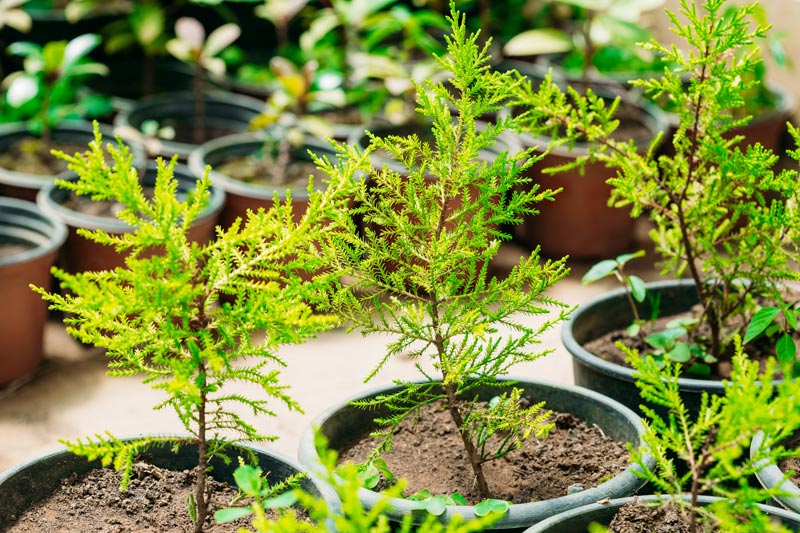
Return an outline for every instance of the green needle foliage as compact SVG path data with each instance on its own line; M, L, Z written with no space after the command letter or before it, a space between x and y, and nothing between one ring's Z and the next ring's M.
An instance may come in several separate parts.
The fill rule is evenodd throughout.
M123 470L125 486L134 454L147 446L196 443L198 451L196 498L196 531L203 529L209 496L204 486L210 459L240 441L275 439L262 433L235 410L237 406L253 415L273 415L269 404L276 401L298 410L278 375L285 363L275 352L280 345L298 343L336 324L336 318L318 314L311 308L335 274L322 269L317 248L336 228L345 211L345 181L333 179L322 193L309 186L310 205L298 223L294 223L291 199L267 211L260 210L226 229L217 228L216 240L202 245L188 240L187 231L208 202L210 182L207 175L198 181L196 191L181 200L176 194L175 163L160 160L152 198L143 191L129 151L123 144L103 146L98 130L87 152L71 156L61 155L79 175L79 181L60 185L97 200L114 199L127 207L117 216L135 228L134 233L110 234L103 231L78 230L85 237L127 253L126 265L113 270L72 274L55 269L63 294L36 289L54 308L64 312L68 332L82 342L106 348L111 376L143 375L143 382L164 393L165 400L153 408L172 408L191 437L148 437L122 442L108 435L66 444L72 451ZM236 382L256 387L263 399L228 389Z
M610 205L629 208L633 217L646 213L655 226L650 235L661 258L662 273L675 277L688 276L694 280L702 310L695 324L688 329L689 344L699 346L691 362L732 358L734 334L743 336L743 327L757 309L757 302L783 303L783 282L798 279L798 273L792 266L798 259L799 198L796 171L774 169L779 156L758 144L745 147L730 131L749 122L750 116L738 117L732 111L744 106L744 94L755 83L748 74L760 64L756 44L766 36L767 27L752 28L752 15L758 4L729 6L727 0L707 0L700 5L688 0L681 0L680 17L668 11L675 33L684 40L688 51L651 42L644 47L661 55L676 68L665 70L662 77L634 82L652 98L668 98L678 111L679 125L672 141L672 154L660 155L655 151L661 139L656 139L646 153L639 153L632 141L615 140L612 135L619 123L614 119L615 105L608 106L591 93L584 99L575 94L552 112L546 121L554 130L577 131L596 147L592 156L618 171L609 181L613 188ZM524 108L538 103L524 90L517 101ZM790 126L797 143L799 132ZM797 150L789 154L798 159Z
M482 499L492 496L482 465L520 446L525 438L545 435L549 428L541 403L523 407L517 392L504 393L491 408L482 408L474 399L476 387L487 385L510 387L511 383L497 381L515 365L532 361L548 352L531 350L540 340L540 334L568 315L567 305L550 297L545 291L568 273L565 259L541 261L537 250L525 257L502 279L489 274L489 265L506 235L501 228L536 213L536 203L552 200L557 191L519 187L530 180L524 172L537 160L531 150L499 153L488 160L481 154L494 145L499 135L513 126L516 117L507 117L480 128L478 118L501 110L519 82L517 74L491 71L486 46L479 46L478 35L467 35L463 19L451 8L451 33L447 38L448 54L438 59L442 68L452 74L449 84L429 82L416 86L418 112L431 120L432 143L425 142L417 136L370 136L370 145L362 152L355 146L337 145L342 160L351 163L349 170L323 164L324 171L349 177L355 169L361 179L355 192L356 213L363 221L363 236L354 228L329 255L353 282L331 298L332 309L364 334L384 333L394 336L381 360L366 379L374 377L391 357L408 357L416 361L422 382L395 381L402 386L398 392L358 404L366 408L381 404L389 408L391 414L376 421L386 430L378 433L384 440L375 453L389 447L393 428L423 405L442 400L458 429ZM378 149L390 155L394 166L374 167L369 158ZM497 449L487 447L488 436L499 433L509 438ZM542 319L536 326L522 320L533 315Z
M770 521L756 505L780 493L778 488L755 488L750 481L760 465L800 453L782 446L781 442L800 428L800 412L796 407L796 399L800 393L800 381L788 378L773 385L775 366L771 360L760 373L758 363L749 361L743 353L740 341L736 337L734 344L733 371L722 396L703 395L700 411L693 416L683 403L678 384L682 365L667 361L663 369L653 358L641 356L624 348L636 373L637 384L644 400L665 408L666 416L662 416L646 405L640 406L646 418L645 447L632 451L634 461L641 467L636 473L652 484L656 493L671 496L681 509L692 531L706 531L705 527L713 523L722 531L751 532L786 531ZM752 458L747 455L751 439L759 431L765 431L765 442ZM698 505L698 496L702 494L710 494L724 498L708 506ZM646 453L656 458L656 469L650 469L644 461Z

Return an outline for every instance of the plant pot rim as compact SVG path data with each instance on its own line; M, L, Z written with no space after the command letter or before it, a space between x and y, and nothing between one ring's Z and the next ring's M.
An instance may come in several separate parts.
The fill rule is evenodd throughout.
M630 494L643 485L644 481L633 472L639 468L630 462L628 467L622 472L601 484L583 491L547 500L511 505L508 511L501 520L493 525L494 530L527 528L533 521L532 516L542 512L545 507L555 507L562 509L574 507L582 501L596 501L607 496L609 491L618 491L623 490ZM314 418L301 435L298 450L299 461L314 473L319 466L319 460L314 447L314 439L315 429L322 426L324 422L341 409L347 407L353 401L398 388L398 385L391 384L372 388L350 396L337 404L330 406ZM645 429L640 417L630 409L613 399L585 388L577 386L513 376L504 376L497 381L511 381L543 388L560 389L572 394L595 401L620 414L635 430L640 437L644 434ZM400 520L404 515L413 513L415 502L402 498L389 498L386 513L391 519ZM457 515L464 519L475 519L474 506L448 506L442 517L446 521ZM367 508L371 508L386 496L362 487L359 491L359 496ZM648 454L647 459L654 461ZM557 406L545 406L557 409ZM427 382L426 380L411 382ZM639 445L644 446L640 439Z
M774 497L783 507L795 513L800 513L800 488L790 479L784 479L785 474L775 462L762 461L760 464L756 464L756 469L755 474L759 482L766 488L777 487L782 494ZM750 448L750 455L752 460L763 443L765 435L763 431L758 431L752 438Z
M133 232L134 228L118 218L113 218L86 214L64 206L60 201L68 194L68 190L60 188L54 180L42 188L37 195L37 203L43 211L64 222L68 226L75 228L86 228L92 230L102 230L111 233L126 233ZM210 195L208 205L199 214L194 223L216 215L222 209L226 193L220 189L212 186L209 191ZM180 173L193 178L193 174L186 165L176 164L175 169L176 179ZM147 171L155 172L158 164L150 161L147 165ZM61 178L71 181L78 179L73 172Z
M0 225L4 224L5 213L11 211L27 218L36 219L43 225L38 233L43 237L40 239L27 241L36 246L28 250L15 254L0 258L0 267L24 263L54 252L64 244L67 236L67 229L65 224L56 217L50 216L33 202L9 197L0 197ZM29 229L36 231L35 227Z
M306 490L311 487L317 492L316 496L324 500L330 507L333 512L339 512L341 503L339 497L327 483L323 483L295 459L281 452L254 443L233 441L230 446L234 449L242 449L251 451L256 454L284 464L296 472L305 472L307 481ZM90 467L86 470L102 467L99 460L90 461L69 451L66 446L60 445L35 455L0 472L0 489L5 484L11 482L18 476L25 476L27 471L35 471L39 463L46 462L55 462L59 464L66 460L85 461ZM152 433L144 434L140 433L114 437L122 441L131 440L145 436L160 437L173 437L186 439L186 446L194 445L194 437L187 433ZM226 480L219 480L235 487L233 478ZM328 522L329 529L334 532L336 528L332 522ZM0 527L4 517L0 516Z
M139 131L139 124L135 124L140 114L144 119L153 118L163 119L162 115L154 118L149 115L155 111L159 112L163 110L166 117L174 117L173 110L177 104L192 104L196 98L192 91L168 91L155 94L135 101L126 109L121 109L114 119L114 127ZM264 102L255 98L230 92L222 89L210 89L203 92L205 103L232 110L242 110L255 116L262 112L264 106ZM191 142L162 139L157 140L163 146L159 151L163 154L176 154L186 159L194 148L199 146Z
M526 533L535 533L560 532L561 523L565 520L586 514L590 514L598 510L613 508L618 508L625 504L638 501L647 502L656 502L674 499L668 495L648 494L614 499L604 503L593 503L574 509L570 509L541 521L523 532ZM771 515L800 522L800 515L775 506L761 504L757 504L759 508ZM698 502L705 505L721 500L723 498L701 494L698 498ZM689 495L682 495L683 499L688 499Z
M11 186L37 191L61 175L35 174L6 169L0 169L0 183ZM93 122L82 120L69 120L61 123L52 130L55 135L75 133L87 135L87 143L93 139ZM20 136L20 138L27 136L35 137L36 135L29 133L26 122L12 122L10 123L0 124L0 137L8 135ZM144 161L144 150L137 142L126 141L126 145L130 148L136 162ZM98 123L99 130L104 139L110 140L115 137L114 129L110 124Z
M348 144L365 149L361 144L362 139L368 139L367 132L381 138L398 134L403 137L408 132L412 133L432 131L433 121L422 122L413 120L398 124L382 121L375 121L369 124L362 130L354 130L347 140ZM480 150L479 158L483 160L493 160L498 153L505 152L511 154L523 150L523 145L519 135L509 130L504 130L495 136L494 143ZM370 157L373 166L379 168L384 165L394 172L405 173L408 169L393 157L382 156L373 153ZM483 131L491 124L483 120L477 120L475 124L477 131Z
M234 146L252 146L254 151L262 145L266 139L266 134L262 132L246 132L232 134L209 140L193 149L189 154L187 165L193 174L198 177L204 174L208 158L216 152L223 151ZM273 200L276 194L282 198L286 198L286 190L290 191L293 198L304 199L308 198L307 185L293 187L251 184L228 176L214 169L212 164L209 175L214 185L229 193L265 200ZM334 155L335 151L332 146L310 136L306 136L302 147L295 149L312 151L320 155ZM316 179L317 185L322 180Z
M584 316L600 311L607 301L625 297L625 288L618 288L602 294L582 304L574 311L569 319L562 325L561 334L562 343L571 355L580 362L591 367L596 371L619 380L635 383L634 370L630 367L608 361L586 350L575 338L573 334L574 324ZM715 394L722 394L724 390L724 380L688 378L680 377L678 381L680 391L702 392L706 391ZM694 286L694 281L689 279L673 279L646 283L647 290L654 290Z

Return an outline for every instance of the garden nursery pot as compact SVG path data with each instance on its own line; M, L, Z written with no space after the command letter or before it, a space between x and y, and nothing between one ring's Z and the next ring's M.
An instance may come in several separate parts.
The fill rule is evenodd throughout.
M54 183L50 183L41 190L37 198L37 203L45 212L67 224L69 232L62 254L63 268L72 273L112 269L124 265L125 256L110 247L93 242L77 234L78 228L101 229L110 233L121 233L132 232L133 228L116 217L100 216L81 212L64 204L71 194L68 190L61 188ZM189 232L190 240L203 244L213 238L216 222L224 201L224 192L212 186L210 190L211 195L208 204L195 221ZM196 181L187 166L175 165L175 176L178 180L178 192L185 194L194 189ZM157 165L151 162L140 178L143 186L152 186L155 182ZM77 176L73 175L67 179L77 180Z
M33 203L13 198L0 197L0 280L0 292L3 304L0 308L0 386L32 374L42 362L44 326L47 320L47 304L41 297L30 289L30 284L50 290L51 281L50 269L56 259L59 250L66 238L67 230L61 221L49 216Z
M634 370L627 366L607 361L584 348L583 344L612 331L626 328L633 320L629 303L625 296L624 288L620 288L606 293L581 305L562 327L562 343L572 356L574 380L577 385L591 389L616 400L637 412L642 401L633 376ZM646 287L647 292L660 297L660 316L668 316L687 311L699 301L693 280L682 279L648 283ZM717 380L686 378L678 379L680 395L691 413L698 413L703 393L718 395L724 394L723 382ZM642 317L650 316L651 310L649 299L636 305ZM659 407L651 405L657 412L661 412Z
M0 195L14 197L34 202L38 193L45 185L56 179L57 175L43 175L0 168ZM52 134L53 141L59 143L67 143L85 147L94 139L93 125L85 121L64 122L53 129ZM28 130L26 123L8 123L0 125L0 153L8 150L10 146L32 135ZM138 164L144 161L144 153L140 145L135 142L128 143L134 158L134 162ZM110 141L115 137L111 126L100 124L99 129L105 140ZM64 171L67 171L67 161L63 162Z
M756 472L756 476L760 484L766 488L773 488L778 487L783 494L774 497L778 503L787 509L795 513L800 513L800 488L790 479L786 479L787 472L783 471L775 462L762 464ZM753 438L750 449L751 458L753 458L762 445L764 438L763 432L757 432Z
M656 502L668 498L654 495L638 496L615 499L605 503L592 503L582 507L566 511L542 521L526 530L525 533L579 533L588 532L589 524L596 523L607 526L622 505L638 500L642 502ZM768 514L780 520L783 525L794 531L800 531L800 516L776 507L761 505L760 508ZM699 502L704 506L718 499L710 496L699 496Z
M55 491L64 481L73 476L81 476L101 466L99 461L89 461L62 448L18 465L0 473L0 530L4 530L16 521L20 515ZM229 463L217 458L211 461L213 478L235 487L233 472L238 466L236 449L252 452L271 485L281 481L304 470L297 462L278 453L254 446L239 445L228 452ZM197 449L195 445L180 446L175 454L170 447L153 447L137 458L158 467L178 471L193 469L197 463ZM338 509L340 504L337 494L310 476L305 476L300 483L301 488L313 495L324 499L332 509Z
M637 447L642 445L643 426L638 416L617 402L590 391L576 387L526 380L513 380L516 387L522 388L524 397L536 402L545 401L547 409L570 413L583 420L600 428L605 435L620 441L626 441ZM352 401L370 398L397 390L397 385L374 389L348 399L329 408L314 419L301 437L298 454L301 463L314 473L319 468L320 460L314 446L314 436L317 429L328 439L331 450L342 450L359 437L375 429L374 418L383 414L380 409L363 409L350 405ZM521 504L513 504L501 520L495 523L490 531L521 531L533 524L567 509L571 509L605 498L615 498L632 494L645 483L634 472L635 466L631 465L621 473L595 487L553 499ZM391 521L399 522L406 514L412 514L413 501L392 497L387 513ZM457 515L468 520L475 517L473 506L449 506L441 518L447 522ZM372 508L382 497L381 493L361 488L358 494L366 509ZM498 388L482 387L473 391L479 400L487 400L499 393Z
M173 92L160 94L139 100L126 109L122 109L115 118L115 126L122 127L123 137L131 136L130 130L142 131L143 125L148 121L154 121L160 128L171 127L175 130L175 137L171 139L162 138L157 140L153 155L159 155L168 159L175 155L185 163L192 150L199 146L192 140L192 133L195 127L195 95L191 92ZM206 92L205 99L205 141L231 134L244 132L249 129L251 120L262 111L264 103L256 99L224 91Z
M276 193L280 199L285 200L287 190L290 190L296 222L302 216L308 203L307 180L300 183L288 184L275 186L266 184L247 182L227 175L218 169L228 158L258 156L266 141L263 136L256 133L240 133L226 136L211 140L199 146L191 152L188 161L188 166L197 178L202 177L208 164L212 167L209 175L214 186L225 192L225 202L219 218L221 227L228 228L237 217L246 220L246 214L248 210L256 211L260 208L268 209L273 205ZM292 161L311 163L310 151L333 160L336 154L330 145L306 138L303 145L292 149L291 154ZM319 185L323 176L317 175L315 183Z
M589 145L577 142L574 146L556 146L527 171L534 184L538 184L544 189L562 189L555 197L555 201L537 203L538 214L524 218L522 223L514 227L515 238L530 250L539 246L543 254L552 257L569 256L576 259L604 258L628 251L635 237L635 221L627 209L607 205L613 188L607 182L615 173L601 162L587 162L583 170L575 169L555 174L544 174L544 170L573 162L579 157L589 155ZM614 137L623 142L634 138L640 153L646 150L657 135L666 131L667 123L663 112L655 106L628 100L619 106L620 127ZM549 147L551 140L547 138L521 134L520 138L524 147Z

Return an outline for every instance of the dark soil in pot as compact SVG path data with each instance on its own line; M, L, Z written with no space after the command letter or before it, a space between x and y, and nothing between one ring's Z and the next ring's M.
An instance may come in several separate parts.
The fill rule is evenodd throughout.
M111 533L134 531L153 533L195 530L188 515L186 496L191 493L197 458L196 445L184 445L174 451L169 447L153 447L137 456L127 492L120 492L120 474L110 468L102 467L99 461L88 461L63 449L41 456L0 473L0 531L22 532L63 531L75 532L100 531ZM237 458L241 457L248 463L257 464L270 484L274 485L303 471L302 467L291 459L264 449L244 445L226 451L227 460L217 457L211 460L211 476L208 480L213 491L212 507L216 509L229 505L237 493L233 473L239 464ZM340 501L335 494L308 475L298 481L301 488L316 497L323 498L330 507L337 510ZM249 519L244 521L212 526L204 530L215 532L236 532L239 526L249 526ZM213 525L213 517L207 524ZM239 500L238 505L247 503Z
M51 150L56 149L70 155L79 152L85 152L89 143L94 137L91 123L83 121L69 121L61 124L52 130L50 143L41 143L41 138L30 133L26 124L21 122L0 124L0 196L10 196L34 202L38 192L59 175L67 170L68 163L52 155ZM144 159L144 153L138 142L128 143L136 164L140 164ZM99 128L104 138L109 141L114 138L114 133L109 125L100 124Z
M676 505L672 503L659 506L649 506L642 502L636 501L621 506L608 526L613 533L691 533L689 525L680 512Z
M120 474L109 468L96 469L80 477L74 475L63 481L57 492L28 510L8 529L8 533L37 533L50 530L69 531L94 531L119 532L134 531L149 532L172 531L192 531L194 526L186 508L187 498L193 494L195 477L192 471L171 471L145 463L135 463L130 483L125 491L120 491ZM238 492L225 483L209 479L209 489L215 494L205 530L209 532L235 532L240 527L249 527L250 519L243 519L229 524L215 524L212 517L216 510L231 505Z
M612 363L629 367L624 354L617 345L618 342L643 354L652 353L653 349L644 340L646 335L653 332L664 331L672 321L683 319L699 319L703 312L701 305L696 304L684 312L661 316L645 329L642 335L634 337L628 335L625 328L618 328L583 344L584 348L601 358ZM683 375L687 377L692 377L717 381L730 378L732 368L733 346L730 346L725 358L710 366L710 375L693 375L690 370ZM770 357L774 357L774 347L765 339L756 339L746 345L747 354L750 359L765 362ZM746 329L747 325L741 317L733 317L728 324L742 331ZM698 329L697 334L699 338L709 338L711 329L706 326Z
M583 488L589 488L623 471L628 465L629 454L625 444L604 435L601 430L567 413L557 413L552 417L557 427L543 439L529 438L521 450L511 452L502 458L486 464L484 468L495 498L520 503L556 498ZM449 413L439 403L423 406L420 416L414 420L406 419L393 436L392 449L381 454L394 475L409 480L405 492L406 497L426 488L433 494L450 494L457 492L463 495L472 506L481 500L474 487L473 476L460 436ZM366 460L378 441L368 436L363 436L341 454L340 460L359 463ZM502 439L498 436L489 441L496 445Z
M256 211L260 208L269 209L273 204L275 195L285 199L287 189L291 191L296 220L303 215L307 199L308 176L315 175L315 185L321 184L322 177L311 160L308 151L333 159L337 155L330 146L308 137L302 146L292 147L287 153L288 161L282 164L278 163L279 155L264 156L264 151L273 143L260 134L242 133L214 139L196 148L189 156L188 165L195 176L201 176L205 171L206 166L211 166L210 176L214 186L224 190L226 194L225 203L219 218L220 226L228 228L236 218L245 219L248 210ZM276 163L285 167L283 171L276 167Z
M295 160L288 163L278 180L273 174L275 166L275 161L264 157L259 153L251 156L231 157L215 167L217 171L245 183L264 186L273 186L282 185L289 189L304 188L308 181L309 176L315 174L317 170L315 165L309 161Z
M670 503L649 509L654 504L668 500L669 496L648 495L644 496L622 498L590 504L580 508L568 510L542 521L528 529L524 533L588 533L590 524L598 523L607 527L614 533L689 533L688 525L680 516L675 505ZM760 505L761 510L792 531L800 531L800 515L772 506ZM700 505L707 505L719 499L709 496L699 496L698 501ZM719 533L718 530L704 531L702 533ZM621 509L622 515L616 518Z
M73 143L64 143L54 142L47 144L43 143L41 139L36 137L28 137L12 144L0 157L0 167L17 172L22 172L50 177L67 170L67 162L54 156L51 151L56 150L69 154L86 151L86 146Z
M637 412L642 401L630 367L618 361L619 357L601 356L593 352L592 343L601 338L631 341L624 332L633 319L630 306L621 288L604 294L580 306L562 328L562 343L572 356L574 378L577 385L599 392L620 402ZM664 317L677 316L688 311L698 303L698 297L693 281L688 279L675 280L647 283L647 291L660 300L659 316ZM717 378L688 376L679 378L679 388L682 398L690 412L698 413L703 393L719 395L723 393L723 382ZM652 312L651 302L647 299L638 306L640 317L650 317ZM716 363L715 374L721 376L729 375L730 366L726 363ZM664 410L653 404L648 405L664 416ZM747 353L752 352L752 345L747 344ZM641 353L651 352L649 348Z

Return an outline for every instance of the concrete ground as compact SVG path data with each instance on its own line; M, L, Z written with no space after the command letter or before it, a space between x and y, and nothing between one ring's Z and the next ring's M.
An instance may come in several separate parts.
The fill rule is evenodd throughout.
M51 321L46 327L46 361L32 378L0 390L0 435L4 444L0 448L0 471L39 454L57 448L59 439L72 439L110 432L118 436L163 432L179 432L183 429L171 409L155 411L151 408L163 399L161 394L142 384L138 377L116 378L106 376L106 358L98 350L81 346L69 337L60 323ZM280 405L274 405L277 416L259 418L257 427L263 432L279 436L269 447L294 458L301 433L315 416L331 404L372 387L389 383L395 378L412 378L417 375L413 363L407 359L393 359L369 384L362 381L379 361L389 337L379 336L362 337L358 332L347 332L341 328L323 334L302 346L289 346L279 351L288 365L281 374L293 397L304 409L304 413L291 412ZM542 337L541 350L553 350L547 356L517 368L513 375L561 383L573 383L571 358L560 343L560 327L549 329ZM571 305L578 305L618 284L610 279L584 287L579 280L593 262L570 261L571 275L552 288L551 296ZM500 260L513 262L526 251L509 244L503 247ZM657 277L650 263L641 263L636 272L648 281Z

